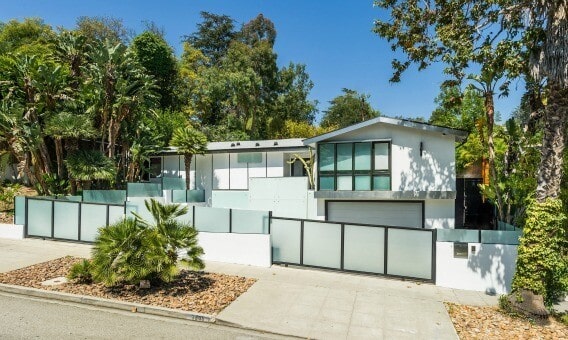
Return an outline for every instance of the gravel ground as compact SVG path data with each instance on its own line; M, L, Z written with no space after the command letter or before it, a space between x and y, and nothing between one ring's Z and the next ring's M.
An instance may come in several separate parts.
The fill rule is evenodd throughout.
M65 257L0 274L0 283L30 287L76 294L94 296L104 298L196 312L214 315L222 310L254 284L256 280L242 277L203 272L195 272L183 270L176 281L147 289L139 289L135 286L107 287L101 284L82 284L68 283L55 286L42 286L41 282L58 277L66 276L71 266L82 259L71 257Z
M456 330L461 340L471 339L568 339L568 327L558 322L551 317L547 319L531 321L521 318L514 318L501 312L495 307L476 307L446 303L446 307Z

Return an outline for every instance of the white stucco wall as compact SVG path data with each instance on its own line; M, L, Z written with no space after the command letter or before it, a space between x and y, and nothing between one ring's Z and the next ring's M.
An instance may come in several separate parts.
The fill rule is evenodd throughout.
M437 266L436 269L436 285L451 288L480 291L486 292L492 294L504 294L510 292L517 254L517 245L515 245L469 243L468 246L469 251L468 258L454 258L454 243L450 242L437 242L436 257ZM472 252L472 247L475 247L475 253Z
M455 200L451 199L432 199L430 200L425 200L424 212L425 224L425 228L432 229L455 229Z
M24 226L22 225L8 224L0 224L0 238L15 239L23 239L24 237Z
M375 124L331 139L328 141L354 141L391 140L392 191L455 191L455 152L454 137L435 132L417 130L410 128L389 125ZM423 153L420 157L420 142L423 142Z
M260 234L213 233L200 232L198 238L198 243L204 250L203 260L211 261L222 262L263 267L271 267L271 250L270 235Z

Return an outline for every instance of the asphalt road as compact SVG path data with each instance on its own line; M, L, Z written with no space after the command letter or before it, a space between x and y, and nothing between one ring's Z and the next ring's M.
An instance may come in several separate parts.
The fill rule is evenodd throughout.
M0 339L171 339L285 339L275 335L210 324L165 318L112 310L61 302L31 298L15 295L0 293Z

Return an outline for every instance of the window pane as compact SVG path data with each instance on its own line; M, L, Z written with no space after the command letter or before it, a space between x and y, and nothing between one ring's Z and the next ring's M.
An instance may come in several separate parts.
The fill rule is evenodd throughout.
M334 171L334 149L335 145L333 144L320 144L319 149L320 154L319 155L319 167L320 171Z
M371 188L371 177L369 176L356 176L355 179L355 190L370 190Z
M338 171L343 170L352 170L352 145L351 143L348 143L344 144L337 144L337 169Z
M371 170L371 143L355 143L355 170Z
M388 176L374 176L373 179L373 190L390 190L390 177Z
M352 176L338 176L337 179L337 190L352 190Z
M330 176L321 176L319 182L320 180L320 185L319 190L334 190L334 177Z
M389 164L388 143L375 143L374 146L374 158L375 164L374 166L375 170L388 170L389 168Z

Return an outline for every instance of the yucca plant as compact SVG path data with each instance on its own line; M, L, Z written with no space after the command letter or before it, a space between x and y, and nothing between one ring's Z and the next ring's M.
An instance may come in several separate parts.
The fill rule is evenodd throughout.
M100 281L109 286L113 286L122 282L136 284L143 280L169 282L175 279L179 273L178 264L195 270L204 269L204 264L200 257L203 253L203 249L197 244L197 231L192 227L186 224L178 222L175 218L187 213L187 207L183 207L173 204L162 204L152 199L145 202L147 208L153 216L153 221L147 221L135 213L135 219L126 219L110 226L101 228L93 249L93 276L95 280ZM185 256L180 258L181 251L185 252Z

